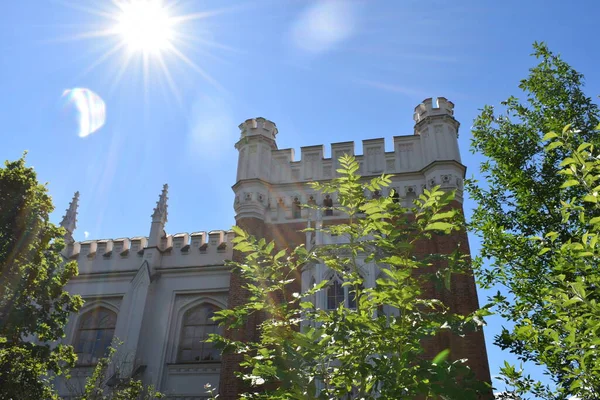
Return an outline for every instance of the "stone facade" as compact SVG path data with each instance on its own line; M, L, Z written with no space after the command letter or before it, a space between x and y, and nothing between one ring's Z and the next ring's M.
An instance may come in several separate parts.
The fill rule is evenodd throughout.
M149 237L73 242L71 236L75 226L78 194L74 199L63 221L69 243L64 257L78 260L80 275L67 285L69 291L80 294L87 300L84 309L68 323L66 341L80 347L80 351L95 352L82 345L86 336L85 316L97 309L116 316L114 327L92 330L95 335L113 334L124 342L119 351L123 371L136 375L173 399L205 399L205 382L218 388L222 399L236 399L241 387L233 373L238 369L239 357L230 355L219 358L206 348L188 347L187 341L214 327L198 321L204 311L238 305L246 299L239 276L230 273L224 261L241 257L231 247L232 232L224 231L166 234L168 188L165 184L153 214ZM414 109L414 135L393 137L394 150L386 153L384 138L362 141L362 155L356 155L353 142L333 143L330 158L324 158L324 145L302 147L300 160L295 160L293 149L278 149L276 141L278 130L274 123L263 118L250 119L240 124L241 137L235 145L239 152L237 178L233 187L236 224L254 235L275 241L279 248L291 248L300 244L334 243L338 239L317 234L313 237L299 231L309 223L334 224L346 218L335 211L316 219L315 211L297 206L304 203L336 204L336 195L324 198L309 187L308 182L336 177L337 159L344 154L354 154L360 164L360 175L372 176L388 173L394 174L391 186L403 200L409 202L427 188L439 185L446 189L458 191L453 207L462 209L462 186L465 170L460 158L457 139L459 124L453 117L454 103L439 97L436 102L428 98ZM482 380L490 380L483 334L479 331L464 338L440 336L426 344L428 354L433 355L450 346L454 358L466 358ZM445 300L457 312L471 312L479 306L473 277L461 276L453 279L451 292L438 292L432 287L426 288L427 295ZM469 253L467 235L461 233L437 238L419 244L416 253L449 252L458 247ZM298 289L306 288L311 282L332 278L324 265L304 270ZM61 381L61 394L69 396L68 386L79 383L89 371L90 366L81 366L69 385ZM377 265L364 265L365 286L373 286L379 272ZM250 321L245 330L232 333L250 340L256 337L256 321ZM324 296L314 300L324 308Z

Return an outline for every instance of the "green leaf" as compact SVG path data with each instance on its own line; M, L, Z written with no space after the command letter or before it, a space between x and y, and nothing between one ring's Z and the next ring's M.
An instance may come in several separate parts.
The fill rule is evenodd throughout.
M541 249L538 253L538 257L539 256L543 255L552 249L546 247L546 248Z
M558 147L560 147L564 145L565 144L561 141L555 141L546 146L545 151L548 152Z
M445 361L448 357L450 353L450 349L445 349L437 354L432 361L433 364L438 365Z
M450 210L450 211L438 213L433 215L431 219L431 221L437 221L443 219L449 219L455 216L456 214L456 210Z
M579 181L575 180L571 179L573 180L568 180L563 183L560 187L561 188L565 188L573 186L579 185Z
M583 197L583 201L591 203L597 203L598 201L598 200L597 196L591 195L588 194Z
M559 136L558 134L552 131L547 133L543 136L542 140L546 141L557 137Z
M580 153L584 150L592 146L592 144L590 143L583 143L577 148L577 152Z
M448 231L456 227L455 226L455 225L450 223L444 222L434 222L429 224L424 228L428 231L433 230L444 231Z

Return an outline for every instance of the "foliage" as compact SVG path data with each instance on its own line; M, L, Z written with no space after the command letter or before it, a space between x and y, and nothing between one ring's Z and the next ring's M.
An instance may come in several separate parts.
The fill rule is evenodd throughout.
M545 149L550 152L562 147L570 155L561 162L560 175L566 178L561 190L578 186L582 191L581 195L563 202L559 211L565 225L574 224L579 228L568 241L562 241L558 232L546 232L543 236L532 238L540 247L539 254L547 256L552 269L545 278L545 285L538 294L546 312L551 316L542 327L527 317L520 321L512 336L519 341L525 350L535 354L537 363L548 366L549 371L559 361L565 366L560 372L557 390L549 390L509 365L504 366L505 381L515 387L514 393L522 394L531 391L545 398L566 398L573 395L583 400L600 398L600 353L597 349L600 344L600 277L598 266L600 255L598 243L600 236L600 217L588 217L591 211L600 216L600 206L598 198L600 191L600 155L593 144L583 143L575 148L573 137L578 135L566 125L561 134L550 132L544 138L550 140ZM600 132L600 124L596 130Z
M142 381L123 373L124 369L120 367L118 360L115 360L116 350L116 346L111 346L106 357L100 359L96 365L91 376L86 381L83 395L75 396L79 400L152 400L162 398L162 394L154 390L153 386L144 387Z
M326 183L314 183L312 187L325 193L338 192L339 210L348 216L347 223L306 229L311 235L332 234L345 239L342 244L315 246L311 248L276 249L275 243L257 239L236 227L235 250L244 253L244 261L232 264L242 277L249 295L248 302L236 308L219 312L218 321L232 331L244 326L253 313L259 315L258 340L249 342L213 335L211 339L228 350L243 355L243 378L249 387L243 398L266 399L331 399L354 398L371 399L428 398L442 396L447 399L473 399L487 390L486 384L475 381L464 360L452 360L447 348L432 360L423 356L422 340L442 332L462 333L478 328L484 311L465 316L453 314L440 300L424 298L422 288L424 282L448 283L452 274L465 272L468 267L467 259L458 249L450 255L434 254L419 259L413 256L413 249L417 242L461 230L462 216L449 206L454 194L436 189L426 190L408 210L390 196L366 200L364 193L377 191L391 183L388 174L366 181L357 174L358 164L353 157L345 156L340 159L340 177ZM356 299L356 308L341 306L333 310L316 309L312 300L325 292L329 281L318 282L305 293L290 293L290 285L304 268L311 268L322 263L339 275ZM376 263L382 271L376 287L366 288L359 268L366 263ZM432 263L441 260L447 265L433 272ZM308 204L318 213L320 207Z
M38 183L35 171L25 165L25 157L15 161L5 163L5 167L0 169L0 398L12 399L31 398L55 398L48 373L60 374L75 362L75 356L70 346L48 345L63 337L65 325L70 313L78 310L83 302L78 296L72 296L63 290L64 285L77 273L76 262L65 263L60 253L64 246L64 230L49 222L49 215L54 208L46 186Z
M536 43L534 56L542 60L518 86L526 92L527 102L523 103L513 96L503 103L506 108L505 114L497 114L492 107L485 107L474 123L472 149L488 158L480 167L487 184L480 187L476 181L467 182L467 188L478 205L470 225L482 238L481 257L476 260L480 279L487 288L497 285L502 288L491 300L501 316L514 323L513 329L504 328L494 341L503 349L508 349L523 361L531 361L546 368L555 385L544 385L524 375L523 371L508 364L502 369L504 380L514 387L506 396L521 396L529 393L542 398L563 399L575 394L582 399L598 398L598 361L596 348L600 331L593 321L599 314L596 304L600 298L595 241L597 217L600 213L595 202L597 189L593 183L598 175L592 150L598 143L597 125L599 117L598 107L582 91L583 77L559 57L551 53L545 45Z

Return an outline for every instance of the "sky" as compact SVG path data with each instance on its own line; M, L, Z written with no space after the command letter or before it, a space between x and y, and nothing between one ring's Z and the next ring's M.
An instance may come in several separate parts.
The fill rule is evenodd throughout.
M359 153L362 139L385 137L387 150L392 151L392 136L413 134L412 110L426 97L444 96L455 103L455 118L461 122L459 145L468 176L477 177L481 155L470 154L470 127L480 108L487 104L496 105L511 95L519 96L518 83L536 63L531 55L533 41L544 41L586 77L586 93L596 99L600 91L600 58L596 38L600 4L596 1L513 1L493 2L466 0L458 2L386 0L195 0L163 1L169 20L153 15L157 24L146 31L134 23L141 13L131 13L127 0L117 3L106 0L23 0L6 2L0 15L0 86L4 93L0 109L0 160L17 159L27 149L27 163L35 167L41 182L47 182L56 207L52 220L58 223L75 191L81 191L76 240L148 235L150 218L164 182L169 184L169 233L228 229L234 222L232 190L238 154L233 146L240 134L236 125L249 118L262 116L278 124L278 148L294 148L299 158L301 146L325 144L326 157L330 157L329 143L354 140ZM513 360L491 344L502 322L490 317L486 337L492 375L496 375L503 359ZM471 237L472 252L478 252L477 238ZM467 198L464 205L468 215L474 204ZM489 293L479 291L481 304Z

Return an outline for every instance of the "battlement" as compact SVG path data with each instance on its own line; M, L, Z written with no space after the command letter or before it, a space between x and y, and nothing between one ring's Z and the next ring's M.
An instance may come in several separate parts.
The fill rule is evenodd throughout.
M80 274L86 274L100 272L110 272L136 270L151 249L148 245L148 237L133 237L129 238L90 240L68 244L65 250L65 256L69 259L78 261ZM231 242L234 236L233 231L216 230L208 232L181 233L163 236L158 247L159 252L162 256L161 267L165 268L172 267L214 265L218 265L231 258L233 246Z
M455 104L443 97L438 97L436 101L436 106L434 107L432 98L427 98L420 104L416 107L414 113L413 118L416 124L431 116L446 115L453 117L454 113L454 105Z
M338 159L346 154L355 156L360 166L359 173L364 176L377 175L384 173L409 173L419 171L431 162L433 158L426 155L431 149L420 135L393 136L393 151L386 151L386 138L363 139L358 152L356 143L351 141L347 142L334 143L330 145L330 157L325 157L325 145L303 146L300 150L301 159L296 159L294 149L278 149L271 152L270 182L274 184L299 182L315 180L324 180L334 178L338 175L336 171L339 167ZM436 145L436 155L434 160L453 160L459 162L457 136L448 130L449 139L445 141L443 146Z
M261 135L271 139L275 140L278 132L276 125L273 122L261 117L248 119L239 125L239 128L241 132L241 138L252 136Z
M423 189L439 185L450 190L457 189L457 200L462 201L462 185L465 169L461 162L458 144L458 133L459 123L454 118L454 103L441 96L435 101L431 98L426 99L415 108L413 134L393 137L393 151L386 151L386 138L362 139L362 152L357 152L357 145L351 141L330 144L330 157L326 157L324 144L300 147L300 159L296 159L294 149L278 149L273 141L264 142L254 131L276 132L275 124L262 118L250 119L241 124L242 138L236 145L239 153L237 180L233 188L236 195L234 204L237 219L241 216L259 218L275 223L286 222L310 218L309 212L300 204L314 201L320 204L326 200L310 189L309 182L332 179L338 177L339 159L346 154L354 156L359 164L359 174L366 177L380 175L384 173L394 175L392 186L400 196L408 197L422 193ZM334 194L327 202L336 200ZM336 217L334 210L331 216Z

